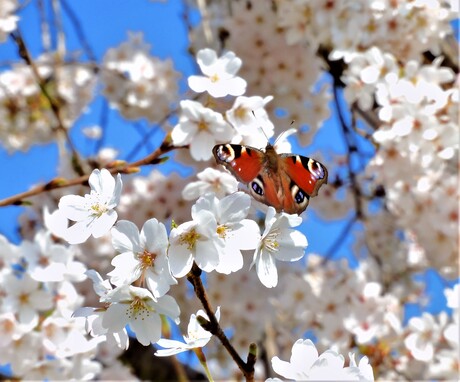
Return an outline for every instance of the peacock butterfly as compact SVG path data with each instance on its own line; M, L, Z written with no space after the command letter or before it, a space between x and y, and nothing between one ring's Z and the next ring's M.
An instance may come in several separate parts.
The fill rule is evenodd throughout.
M222 144L214 146L213 153L217 163L224 165L240 182L247 184L250 194L257 200L265 204L272 206L279 212L283 211L290 214L300 214L308 207L309 198L317 195L319 189L323 183L327 183L328 172L324 165L313 159L295 154L278 154L270 143L267 143L265 151L251 147L235 144Z

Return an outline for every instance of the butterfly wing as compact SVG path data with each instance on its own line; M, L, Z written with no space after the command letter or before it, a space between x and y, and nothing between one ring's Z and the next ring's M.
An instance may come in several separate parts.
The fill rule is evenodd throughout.
M289 187L294 202L299 205L300 213L307 207L309 198L317 195L318 191L322 184L327 183L328 173L326 167L314 159L298 155L286 154L280 155L281 167L283 171L291 182ZM303 195L307 201L304 207L303 205Z
M224 165L239 181L247 184L253 180L262 171L263 161L265 153L263 151L250 147L234 144L222 144L220 145L216 145L213 149L213 153L217 163Z

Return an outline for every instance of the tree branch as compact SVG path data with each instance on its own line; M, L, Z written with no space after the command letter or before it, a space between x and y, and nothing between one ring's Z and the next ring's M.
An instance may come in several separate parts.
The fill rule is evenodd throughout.
M0 200L0 206L17 205L26 204L22 199L55 189L63 188L81 184L87 184L90 175L88 174L69 180L62 178L56 178L45 184L35 187L28 191ZM156 164L161 162L161 156L168 152L183 147L178 147L172 146L167 136L160 147L147 156L137 161L130 163L115 161L112 165L107 168L111 174L122 173L126 174L130 173L139 172L138 167L148 165Z
M246 381L250 382L254 382L254 367L257 356L257 349L255 344L250 344L247 362L244 362L230 342L220 326L219 323L209 302L206 291L201 280L201 270L194 262L192 269L187 276L188 281L192 284L196 295L202 304L209 319L209 324L202 326L208 331L217 337L235 362L245 377Z
M46 82L40 75L37 67L32 59L19 30L19 29L10 34L10 35L18 47L18 54L26 63L30 67L34 77L42 93L49 103L51 109L57 121L57 130L59 131L64 135L72 153L74 164L75 162L75 170L82 176L84 173L79 155L72 142L60 114L60 106L57 100L51 96L46 87Z

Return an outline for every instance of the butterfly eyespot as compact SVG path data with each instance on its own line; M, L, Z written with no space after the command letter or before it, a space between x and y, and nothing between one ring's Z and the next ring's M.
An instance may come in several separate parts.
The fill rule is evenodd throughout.
M260 179L256 178L251 182L250 186L253 192L257 194L258 195L263 196L264 194L264 189L262 181Z
M309 159L308 162L308 169L316 178L317 179L321 179L325 177L324 171L320 164L316 161L312 159Z
M231 162L235 157L235 153L231 145L227 144L228 145L221 145L217 147L216 154L217 158L222 161L227 162Z
M304 201L305 197L305 195L302 190L300 190L295 194L294 199L295 201L300 204L301 203Z
M297 204L301 206L306 205L307 205L309 200L309 196L301 189L295 184L293 183L291 186L291 193L292 197Z

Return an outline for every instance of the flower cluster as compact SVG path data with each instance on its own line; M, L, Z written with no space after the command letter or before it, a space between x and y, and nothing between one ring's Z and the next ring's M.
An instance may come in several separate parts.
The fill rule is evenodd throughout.
M4 147L10 151L27 149L34 143L46 143L56 139L56 131L60 126L52 109L50 102L38 85L40 80L45 84L47 93L59 104L62 127L68 129L81 114L93 97L93 91L96 80L93 71L87 66L77 63L63 63L46 54L37 59L35 63L37 72L41 79L37 79L32 69L24 64L16 64L9 70L0 73L0 139Z
M101 80L105 86L103 92L112 106L116 107L124 117L131 120L145 118L151 123L158 122L168 114L172 105L177 99L178 88L177 83L179 75L174 69L171 60L163 61L149 54L150 46L144 42L142 34L129 34L129 41L122 43L119 47L109 49L104 58L101 71Z
M454 5L439 1L405 1L389 2L378 0L368 1L364 0L356 1L347 0L338 2L334 1L320 2L308 1L291 2L287 0L279 0L277 4L278 25L284 29L287 43L292 44L309 43L315 50L324 44L331 49L330 57L334 59L344 58L347 60L357 52L373 46L392 53L403 61L418 56L423 52L430 49L436 51L440 50L439 42L450 30L449 21L454 17L454 9L449 9ZM323 27L328 24L330 28Z
M455 85L455 75L451 69L440 65L440 61L436 60L432 65L422 65L412 59L402 66L392 54L383 52L375 47L355 56L351 61L347 73L345 94L349 102L357 102L363 110L369 110L374 103L374 99L378 106L378 116L382 125L373 133L373 138L379 148L367 168L367 174L373 178L373 187L383 187L386 193L388 209L397 219L398 225L424 249L426 262L448 275L456 272L457 247L456 243L458 218L457 208L460 195L453 176L458 158L459 145L457 137L458 129L458 106L459 92Z
M24 241L18 246L9 243L4 237L0 235L0 288L1 292L0 303L0 364L9 364L14 375L26 379L90 379L100 372L102 365L92 359L96 353L98 342L87 338L83 319L72 318L73 311L81 305L82 297L77 290L77 284L85 279L85 265L75 258L77 252L72 248L55 242L49 231L39 230L32 241ZM75 362L78 358L84 362Z

